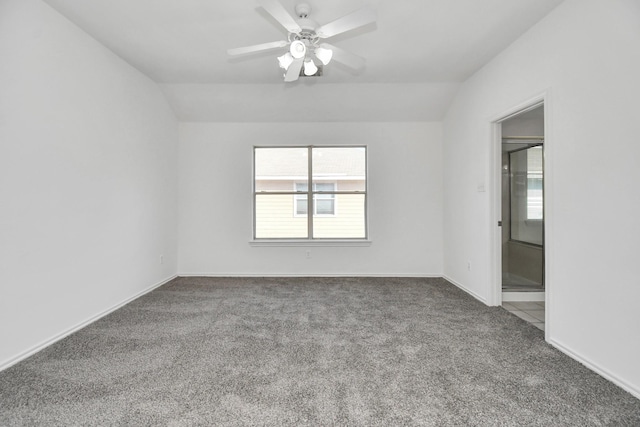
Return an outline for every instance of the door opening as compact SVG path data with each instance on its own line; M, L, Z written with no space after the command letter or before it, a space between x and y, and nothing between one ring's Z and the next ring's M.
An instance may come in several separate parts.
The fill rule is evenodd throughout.
M545 139L544 105L539 102L498 121L500 139L498 143L500 160L499 193L497 197L500 206L498 212L500 220L497 247L497 261L500 266L495 277L499 283L500 300L504 308L544 329L545 315L545 231L544 167Z
M535 108L516 115L502 122L501 153L501 170L502 184L501 201L502 233L501 240L502 292L539 292L544 290L544 132L544 105Z
M502 290L525 292L544 290L544 202L543 185L544 181L543 160L544 141L543 136L530 136L525 139L507 136L502 138L503 167L502 180Z

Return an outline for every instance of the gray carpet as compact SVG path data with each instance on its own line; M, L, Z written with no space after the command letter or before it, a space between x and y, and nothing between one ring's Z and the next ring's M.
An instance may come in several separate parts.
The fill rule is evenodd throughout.
M18 364L0 373L0 425L358 425L471 425L539 426L640 425L640 401L546 344L541 331L500 308L488 308L442 279L337 278L303 279L179 278Z

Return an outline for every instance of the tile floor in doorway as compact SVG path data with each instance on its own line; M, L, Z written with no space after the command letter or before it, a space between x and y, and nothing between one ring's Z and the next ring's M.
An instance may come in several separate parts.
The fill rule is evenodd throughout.
M509 301L502 304L503 308L515 315L532 324L544 331L545 327L545 302L537 302L526 301L522 302L516 301Z

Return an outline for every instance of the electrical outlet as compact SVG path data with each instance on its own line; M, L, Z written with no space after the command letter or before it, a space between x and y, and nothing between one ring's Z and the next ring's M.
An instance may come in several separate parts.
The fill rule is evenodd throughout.
M467 263L467 267L468 271L471 271L471 264L469 260Z
M164 260L164 259L163 255L160 255L160 264L163 264Z
M309 259L311 258L311 252L312 251L308 250L306 252L306 258Z

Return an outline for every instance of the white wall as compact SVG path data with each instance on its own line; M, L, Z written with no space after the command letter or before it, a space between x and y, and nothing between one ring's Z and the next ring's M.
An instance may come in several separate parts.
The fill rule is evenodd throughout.
M177 238L177 123L161 93L155 84L44 4L35 0L3 0L0 6L0 228L0 369L84 322L175 274ZM165 257L162 266L159 260L161 253Z
M568 0L465 83L461 88L445 120L444 171L445 275L482 299L490 300L491 233L494 229L491 213L491 192L477 192L477 184L486 184L491 191L490 172L491 119L548 89L546 149L547 250L548 340L640 397L640 308L640 281L637 269L640 235L639 208L640 156L638 108L640 93L640 3L633 0ZM472 266L471 272L466 269L469 259Z
M181 123L180 128L180 203L179 274L186 275L414 275L442 276L442 144L441 123L283 123L276 124L254 123ZM252 238L252 146L273 144L292 145L309 144L368 144L369 194L369 226L372 243L370 247L250 247L249 242ZM307 250L311 250L311 259L306 258Z

